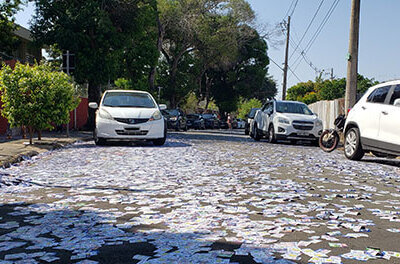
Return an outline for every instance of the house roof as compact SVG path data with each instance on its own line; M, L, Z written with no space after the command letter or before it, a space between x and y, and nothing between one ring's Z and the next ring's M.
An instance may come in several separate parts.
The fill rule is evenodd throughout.
M18 24L18 29L14 31L14 34L19 37L25 40L32 41L33 41L33 39L30 31L27 29L19 25Z

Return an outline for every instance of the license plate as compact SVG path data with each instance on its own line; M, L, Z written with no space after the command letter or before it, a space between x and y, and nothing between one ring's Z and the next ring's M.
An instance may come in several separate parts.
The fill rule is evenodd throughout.
M309 136L309 133L305 132L298 132L297 134L300 136Z

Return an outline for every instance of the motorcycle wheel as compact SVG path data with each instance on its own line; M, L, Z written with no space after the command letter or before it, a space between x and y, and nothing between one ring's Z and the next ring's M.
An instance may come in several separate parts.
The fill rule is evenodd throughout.
M337 132L335 131L331 132L330 130L325 130L321 135L319 139L319 145L322 150L329 153L336 149L337 145L338 147L339 140L339 136Z

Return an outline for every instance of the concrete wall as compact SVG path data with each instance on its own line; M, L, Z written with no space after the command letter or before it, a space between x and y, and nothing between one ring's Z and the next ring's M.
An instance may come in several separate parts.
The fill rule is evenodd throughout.
M340 98L342 99L338 99L331 101L320 101L309 105L309 107L312 111L318 115L318 117L322 120L324 125L324 129L334 128L334 121L338 115L346 113L345 112L344 108L345 110L344 104L345 106L345 102L344 98Z

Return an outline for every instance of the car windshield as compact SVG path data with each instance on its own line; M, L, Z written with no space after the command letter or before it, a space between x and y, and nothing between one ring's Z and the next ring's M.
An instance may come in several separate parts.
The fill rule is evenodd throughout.
M103 100L103 106L112 107L127 107L150 108L156 108L156 106L154 102L151 97L147 94L146 93L124 92L107 92Z
M257 110L259 110L259 108L255 108L251 109L250 113L248 115L249 118L254 118L255 115Z
M297 103L293 102L277 102L276 105L276 111L280 113L291 113L296 114L313 115L312 111L304 104Z
M165 110L167 111L169 115L174 116L178 116L179 115L179 111L176 109L168 109L170 110Z
M214 116L213 114L203 114L203 118L207 119L211 119L215 117Z

